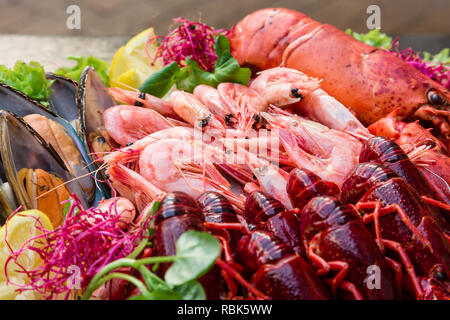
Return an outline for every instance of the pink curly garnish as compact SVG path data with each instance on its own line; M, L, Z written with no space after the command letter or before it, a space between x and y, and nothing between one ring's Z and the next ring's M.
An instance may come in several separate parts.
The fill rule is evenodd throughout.
M173 20L175 24L179 24L179 26L173 30L163 39L154 59L161 58L165 66L175 61L181 68L186 65L185 61L189 56L194 60L198 62L201 68L209 72L213 71L215 63L217 59L217 55L215 51L215 37L219 35L228 35L230 31L226 29L219 29L215 30L205 24L198 22L194 22L180 17ZM151 39L150 41L155 41Z
M391 48L389 52L399 58L411 65L433 80L439 83L446 88L450 90L450 68L442 63L430 62L424 61L419 54L415 52L410 48L405 49L401 51L399 49L398 38L392 42Z
M25 285L14 284L7 278L8 282L18 287L19 291L32 290L41 294L44 298L49 299L62 298L67 299L76 297L74 284L80 284L79 289L84 290L94 275L108 263L127 256L133 251L140 241L145 238L149 220L144 222L142 226L132 226L127 232L120 228L120 219L115 202L106 210L92 209L84 210L78 198L73 194L71 206L63 224L52 231L44 230L41 225L36 227L43 233L24 243L19 250L12 252L6 263L5 271L9 262L13 261L21 268L20 272L28 276L30 283ZM19 264L18 259L20 255L26 253L27 250L32 250L40 256L43 262L40 266L33 270L27 270ZM30 245L36 241L40 242L40 246Z

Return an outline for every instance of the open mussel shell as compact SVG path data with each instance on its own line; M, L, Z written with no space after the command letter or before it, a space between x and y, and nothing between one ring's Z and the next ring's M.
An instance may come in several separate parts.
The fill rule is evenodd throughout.
M72 193L76 194L85 208L87 207L86 197L78 182L75 181L54 149L44 141L42 137L19 117L9 112L2 110L0 114L0 153L6 178L12 189L18 202L26 209L39 209L48 215L54 226L60 224L63 219L63 206L61 202L68 199Z
M41 104L15 89L4 84L0 83L0 110L5 110L25 119L37 131L50 143L55 142L54 144L72 174L77 177L79 182L87 196L88 201L95 204L104 197L103 189L96 185L94 179L89 173L94 171L94 167L90 164L91 160L88 154L84 143L69 122L55 114L54 112L46 108ZM49 119L43 122L42 119ZM61 153L66 150L66 154Z
M81 129L86 138L91 144L94 143L93 138L101 136L108 142L110 140L104 128L103 113L106 109L116 105L116 103L109 93L101 78L95 70L91 67L86 67L83 71L80 77L77 95L77 101L80 115Z
M83 71L80 77L77 94L77 101L80 117L81 135L91 153L91 162L97 164L106 153L110 152L113 148L118 147L108 134L104 127L103 114L106 109L116 105L115 101L109 93L99 74L91 67L86 67ZM98 171L98 175L100 179L105 180L105 175L103 171ZM104 193L111 191L105 185ZM95 164L94 166L98 168Z
M4 172L3 164L0 156L0 225L4 224L7 218L18 206L17 201L15 198L14 193L6 177L5 170Z
M46 73L46 78L53 81L50 87L52 91L49 100L50 108L58 115L62 118L68 121L75 129L79 133L80 128L79 113L77 105L76 97L78 86L76 82L69 78L58 75L51 73Z

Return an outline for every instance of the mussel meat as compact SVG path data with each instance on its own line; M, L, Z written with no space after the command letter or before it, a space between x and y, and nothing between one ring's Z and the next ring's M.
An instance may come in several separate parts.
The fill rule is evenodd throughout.
M75 181L56 151L30 126L19 117L5 110L0 110L0 153L5 177L14 193L16 201L26 209L39 209L48 215L53 225L57 227L63 220L63 201L68 199L72 193L77 195L84 207L88 207L85 195L79 184Z
M93 167L89 165L90 159L86 151L84 144L71 125L66 121L36 101L11 87L0 83L0 110L4 110L9 111L18 116L23 118L29 124L43 137L46 142L52 145L62 159L69 170L77 179L87 196L88 202L98 201L103 197L103 193L96 187L93 177L89 173L93 171Z

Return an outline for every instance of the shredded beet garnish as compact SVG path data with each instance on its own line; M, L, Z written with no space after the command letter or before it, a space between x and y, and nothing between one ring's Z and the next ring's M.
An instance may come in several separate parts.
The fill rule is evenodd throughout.
M415 52L410 48L405 49L401 51L399 49L398 38L392 42L391 48L389 52L394 55L411 65L433 80L439 83L446 88L450 90L450 67L443 64L444 63L429 62L425 61L421 58L420 54Z
M78 198L73 194L71 206L63 224L52 231L44 230L41 225L36 227L44 233L29 240L18 250L13 252L6 263L5 270L9 261L14 261L21 268L20 272L28 276L30 283L26 285L12 284L18 287L19 291L32 290L37 292L47 299L65 299L74 298L81 293L75 289L84 290L94 275L107 264L111 262L129 255L146 235L149 219L140 226L131 226L128 231L122 230L119 226L120 217L117 211L116 202L112 203L108 210L90 209L84 211ZM43 261L41 265L33 270L27 270L18 263L18 257L22 254L26 254L26 250L31 250L39 254ZM30 244L37 239L42 246L34 246ZM75 288L73 284L79 284L79 288Z
M219 35L228 35L230 31L226 29L219 29L215 30L205 24L198 22L194 22L180 17L173 20L175 24L180 24L163 39L154 59L162 58L164 65L171 64L174 60L181 67L187 66L185 62L188 57L198 62L201 68L210 72L214 70L214 65L217 59L217 55L215 51L215 38ZM148 41L154 41L153 38Z

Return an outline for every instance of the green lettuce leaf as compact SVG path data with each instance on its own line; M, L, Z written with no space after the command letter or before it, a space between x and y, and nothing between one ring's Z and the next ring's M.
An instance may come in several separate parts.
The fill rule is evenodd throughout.
M381 30L378 29L374 29L366 33L362 33L352 32L352 30L348 28L345 32L360 41L377 48L381 48L390 49L393 39L386 34L379 31Z
M44 68L37 62L32 61L28 64L21 61L17 61L14 67L10 69L3 65L0 65L0 82L4 83L24 93L30 97L41 102L46 102L53 91L50 89L51 81L46 80Z
M99 59L90 55L85 57L68 57L67 59L76 61L77 62L76 66L72 67L73 68L67 67L62 67L55 71L55 74L61 75L72 79L78 82L80 78L82 72L85 67L89 66L95 69L95 70L101 77L106 86L108 86L109 80L109 65L107 61Z
M428 52L423 52L423 59L424 61L433 63L437 64L441 63L445 65L450 66L450 50L449 48L445 48L438 53L434 55L433 55Z

